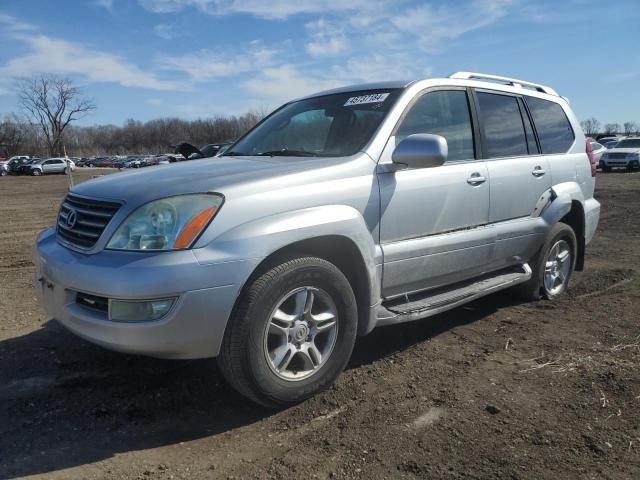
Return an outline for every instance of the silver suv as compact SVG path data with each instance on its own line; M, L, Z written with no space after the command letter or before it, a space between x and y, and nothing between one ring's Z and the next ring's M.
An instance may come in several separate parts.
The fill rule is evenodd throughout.
M612 148L604 152L600 160L600 166L604 172L609 172L613 168L625 168L630 171L640 167L640 137L626 137L617 142Z
M585 247L595 233L601 207L593 197L596 167L578 121L565 100L548 87L508 78L461 72L446 78L362 85L318 93L283 105L230 147L222 157L106 176L74 186L61 205L56 226L40 233L35 249L35 284L47 312L75 334L102 346L119 351L175 359L216 357L227 380L241 393L264 406L295 404L332 384L347 364L357 335L365 335L377 327L426 318L510 286L526 299L556 298L566 290L572 271L584 268Z

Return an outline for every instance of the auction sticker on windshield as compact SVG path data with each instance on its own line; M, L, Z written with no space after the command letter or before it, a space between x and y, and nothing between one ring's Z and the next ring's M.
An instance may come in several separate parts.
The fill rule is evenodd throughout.
M379 93L375 94L372 94L354 97L350 97L343 106L360 105L358 104L376 103L383 102L389 95L389 93Z

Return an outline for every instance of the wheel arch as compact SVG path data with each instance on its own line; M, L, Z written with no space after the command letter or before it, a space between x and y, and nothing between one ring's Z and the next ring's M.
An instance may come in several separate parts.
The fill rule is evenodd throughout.
M575 269L577 271L581 271L584 269L585 251L585 219L584 208L581 202L572 199L570 210L559 221L568 225L572 228L575 234L577 243L577 247Z
M283 246L274 251L266 257L257 265L240 290L238 297L239 299L243 291L257 278L265 272L291 258L309 256L321 258L332 263L345 275L352 287L355 295L358 313L358 334L366 332L370 317L370 300L374 294L373 289L373 282L369 273L369 269L362 252L356 243L349 237L337 234L328 234L299 240Z

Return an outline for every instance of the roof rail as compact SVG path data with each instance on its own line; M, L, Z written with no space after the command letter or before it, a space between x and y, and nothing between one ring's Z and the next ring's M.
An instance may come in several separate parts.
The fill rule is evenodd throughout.
M507 77L471 72L456 72L448 76L449 78L456 79L479 80L488 80L496 82L499 82L519 88L528 88L533 89L539 92L557 96L560 95L550 87L522 80Z

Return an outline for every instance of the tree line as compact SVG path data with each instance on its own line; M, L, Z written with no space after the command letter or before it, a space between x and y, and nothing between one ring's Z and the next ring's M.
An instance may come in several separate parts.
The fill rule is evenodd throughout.
M207 144L233 141L250 129L264 116L264 112L249 112L240 116L217 117L190 121L178 118L160 118L144 122L130 119L120 126L112 125L77 126L72 123L91 113L96 107L69 79L50 75L43 75L28 79L22 79L16 84L22 109L21 114L10 114L0 119L0 157L21 154L28 154L41 157L67 155L80 157L107 154L120 154L167 153L171 151L171 146L184 141L191 143L198 147Z
M640 135L640 126L637 122L631 121L624 122L623 124L617 123L609 123L602 125L598 119L593 117L580 122L583 130L586 136L594 137L599 134L605 134L610 135L619 134L623 134L627 136L634 135Z
M143 122L132 119L127 120L122 126L111 125L77 126L72 123L93 112L97 108L70 79L52 75L42 75L19 80L16 85L23 115L11 114L0 120L0 157L21 154L28 154L42 157L49 156L90 156L106 154L121 154L166 153L171 150L171 146L184 141L200 146L207 144L234 141L264 117L264 112L250 112L240 116L219 117L191 121L175 118L161 118ZM595 117L580 122L586 136L594 137L599 134L640 135L640 125L635 122L601 124Z

